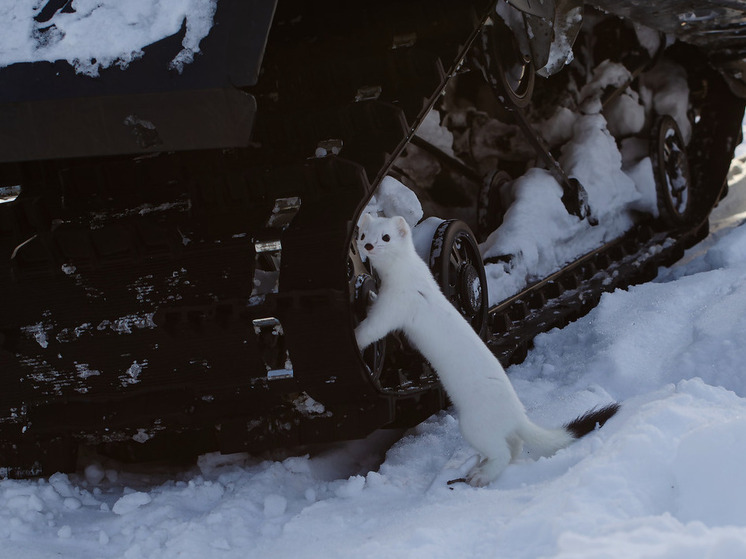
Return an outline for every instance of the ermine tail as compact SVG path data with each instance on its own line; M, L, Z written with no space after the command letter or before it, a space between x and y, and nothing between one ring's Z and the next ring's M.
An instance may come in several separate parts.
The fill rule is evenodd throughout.
M601 426L620 410L620 404L614 403L601 408L595 408L570 422L560 429L545 429L529 421L520 428L517 434L527 444L529 455L540 456L549 456L572 443L576 439L580 438Z
M564 428L576 439L580 438L605 424L609 419L617 413L620 408L619 403L614 403L599 409L595 408L582 415L565 425Z

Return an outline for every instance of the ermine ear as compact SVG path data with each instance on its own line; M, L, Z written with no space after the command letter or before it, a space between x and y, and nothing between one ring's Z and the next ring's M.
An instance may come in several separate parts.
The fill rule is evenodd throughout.
M360 230L361 229L367 226L371 220L371 215L368 213L364 213L361 217L358 222L358 226Z
M396 228L397 232L401 238L406 238L410 233L410 229L405 219L400 216L394 217L394 224Z

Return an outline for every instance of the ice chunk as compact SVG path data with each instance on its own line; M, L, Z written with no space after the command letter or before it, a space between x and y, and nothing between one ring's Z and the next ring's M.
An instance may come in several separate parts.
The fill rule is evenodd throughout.
M112 512L118 515L124 515L133 512L142 506L149 504L152 500L151 496L147 493L141 492L135 492L123 496L116 501L112 508Z

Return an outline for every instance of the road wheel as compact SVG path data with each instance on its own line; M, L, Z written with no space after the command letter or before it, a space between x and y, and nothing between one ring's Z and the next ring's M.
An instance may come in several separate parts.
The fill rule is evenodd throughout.
M445 220L436 229L432 242L429 265L432 272L447 299L454 305L480 336L485 336L489 303L487 291L486 275L476 240L471 230L464 222L457 220Z
M652 163L655 179L659 213L662 221L669 227L678 227L686 224L691 220L692 212L692 185L685 143L675 120L670 115L663 115L658 118L652 130L650 149Z

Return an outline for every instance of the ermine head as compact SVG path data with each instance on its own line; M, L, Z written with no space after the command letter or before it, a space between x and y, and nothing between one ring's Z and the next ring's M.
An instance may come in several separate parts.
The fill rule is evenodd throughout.
M411 249L411 231L404 218L400 217L387 218L375 217L370 214L366 214L360 219L359 226L357 244L361 255L370 259L374 266L386 260L401 254Z

